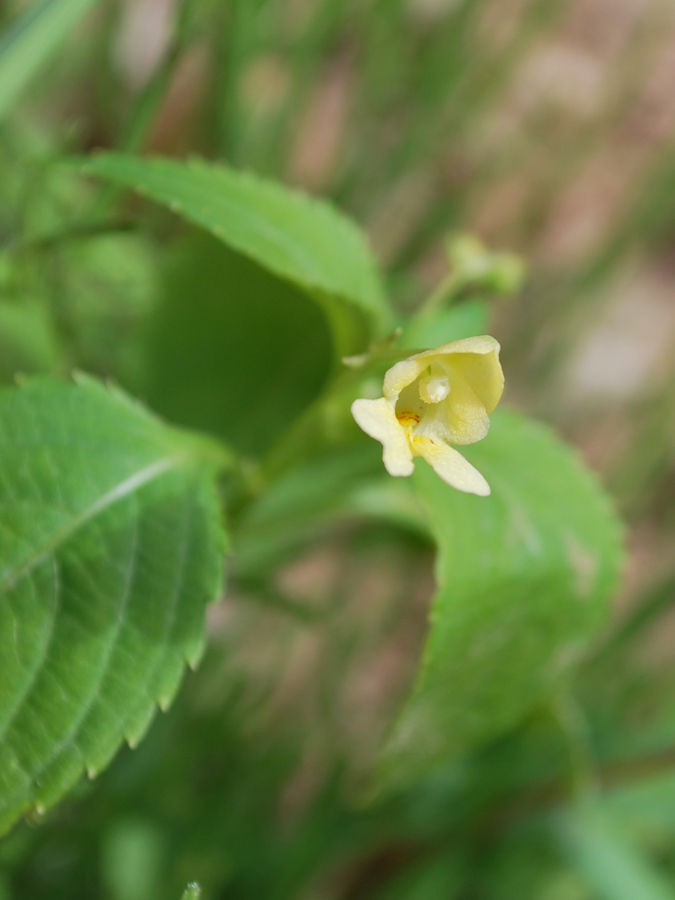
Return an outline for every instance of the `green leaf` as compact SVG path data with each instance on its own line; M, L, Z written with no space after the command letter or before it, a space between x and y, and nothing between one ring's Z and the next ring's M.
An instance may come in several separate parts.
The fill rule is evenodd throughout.
M650 774L645 765L645 773L641 773L638 780L620 783L616 787L606 789L598 802L603 814L612 819L631 840L653 844L666 841L672 841L675 836L675 771L671 769Z
M413 478L420 495L427 505L438 546L436 569L438 588L431 615L432 624L418 683L395 728L384 757L392 777L420 771L432 764L452 758L514 726L558 681L606 621L608 602L616 586L621 557L621 527L605 495L572 451L542 426L510 411L497 412L486 440L461 450L491 484L492 494L488 499L461 493L445 485L428 466L419 461Z
M83 171L133 189L145 196L165 205L175 213L210 232L226 244L276 275L302 288L321 304L330 320L338 353L342 355L363 347L374 333L385 333L390 321L375 262L359 229L329 205L284 186L228 167L195 160L185 162L161 158L147 159L110 153L99 153L83 164Z
M33 3L8 26L0 37L0 120L3 119L23 89L49 59L60 43L68 37L80 17L99 0L39 0Z
M614 827L610 821L597 810L592 808L581 808L560 815L556 823L559 842L573 867L582 875L599 900L675 900L675 887L666 876L661 874L630 840Z
M44 304L30 300L11 302L0 300L0 381L7 383L12 382L17 373L26 374L48 372L56 367L59 357L59 349L57 337L47 309Z
M205 234L196 234L182 246L175 247L162 281L162 297L148 329L146 378L142 393L154 409L179 425L209 431L226 439L244 453L260 457L319 393L330 372L331 341L325 319L312 301L294 286L277 278Z
M166 853L162 832L157 824L138 816L114 817L98 837L99 842L100 876L105 896L115 900L148 900L159 895L158 887L164 870Z
M266 573L302 546L313 542L325 527L339 516L355 512L364 515L363 511L352 498L351 493L370 484L374 473L379 474L381 467L381 454L373 441L361 443L354 447L320 454L292 469L278 479L254 502L249 505L237 521L233 539L237 573L249 577Z
M86 769L91 778L106 765L123 739L135 746L146 730L158 704L165 709L173 698L186 664L195 666L202 651L205 604L219 595L223 543L214 480L218 452L206 441L170 430L121 393L81 377L76 385L42 378L0 391L0 698L0 832L5 831L20 814L31 808L42 810L57 800Z
M460 304L447 308L443 307L423 312L408 322L399 341L399 346L405 348L427 348L436 347L446 343L468 337L481 335L488 332L488 307L484 300L468 300Z

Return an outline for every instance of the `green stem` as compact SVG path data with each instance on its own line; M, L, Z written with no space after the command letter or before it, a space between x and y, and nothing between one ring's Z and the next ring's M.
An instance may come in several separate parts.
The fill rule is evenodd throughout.
M568 748L569 770L572 793L577 800L596 795L601 788L595 765L588 725L583 710L569 690L565 688L556 697L553 704L553 713L559 725Z
M242 128L242 110L239 98L241 75L250 54L252 26L258 11L259 4L253 0L230 0L228 18L223 28L225 38L219 48L219 56L223 61L221 65L216 116L218 124L217 138L220 152L232 164L237 165L240 161L241 132Z
M450 272L432 292L421 306L417 314L416 318L424 317L434 312L442 305L449 305L455 300L460 286L454 272Z
M607 662L614 654L624 650L661 616L669 611L675 601L675 577L669 577L647 596L646 600L635 609L608 638L589 662L590 667Z
M361 382L376 375L383 375L382 369L421 351L408 348L376 350L363 356L363 364L343 371L314 402L281 438L265 459L261 472L263 483L268 483L312 453L319 446L323 446L327 440L324 425L331 405L343 402L346 416L354 388Z

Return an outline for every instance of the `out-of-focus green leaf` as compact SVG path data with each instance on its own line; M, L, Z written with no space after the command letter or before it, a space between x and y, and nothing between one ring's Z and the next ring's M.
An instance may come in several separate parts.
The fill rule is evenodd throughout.
M319 534L339 520L363 520L385 522L427 542L431 541L427 510L408 481L382 476L381 450L373 441L367 441L336 451L324 452L288 471L248 506L237 522L233 538L237 572L244 577L256 577L265 573L302 547L315 541Z
M446 343L468 337L486 334L488 322L488 307L484 301L472 300L450 308L439 308L419 315L411 320L404 329L399 343L400 347L420 349L436 347Z
M658 844L670 843L675 835L675 773L671 770L655 774L617 787L604 793L598 802L602 812L621 827L622 833L627 834L631 839L650 842L654 840Z
M83 171L134 189L139 193L165 205L177 214L207 230L230 247L247 256L276 275L302 288L321 304L330 320L338 353L344 355L362 347L373 334L387 330L389 318L375 261L360 230L328 204L252 174L198 160L186 162L160 158L148 159L101 152L82 165Z
M63 40L68 37L78 20L87 10L95 5L98 0L37 0L11 23L0 36L0 121L3 119L25 86L37 73Z
M164 848L162 844L162 834L155 824L139 818L115 819L104 831L101 850L101 876L106 889L106 894L113 900L146 900L159 895L158 887L163 866Z
M47 310L44 304L35 301L13 302L0 302L0 380L6 383L11 382L17 374L28 374L52 371L56 365L59 357L58 342Z
M238 571L246 576L257 575L268 570L305 543L314 540L325 523L337 514L351 512L362 514L356 503L351 503L351 492L356 492L378 474L381 464L381 453L371 440L348 449L322 454L292 469L268 488L256 502L251 503L238 521L234 537L234 554Z
M125 396L86 378L74 385L39 378L0 392L0 673L0 833L31 806L41 811L57 800L86 769L91 777L105 767L123 739L135 745L147 728L157 705L169 706L186 664L195 665L202 651L205 604L219 593L222 539L214 477L220 451L202 440L170 430Z
M330 373L330 335L320 311L302 292L209 237L201 234L174 253L165 272L163 294L149 331L145 395L153 408L180 425L208 430L222 436L242 451L260 457L298 415L318 394Z
M603 492L570 449L558 441L546 428L509 411L495 413L490 433L484 441L461 450L491 484L492 494L488 499L461 493L443 484L429 467L419 462L413 477L419 494L428 506L439 549L436 569L439 588L431 614L431 627L419 681L391 737L386 756L392 775L421 770L435 762L456 756L513 726L552 687L606 620L607 604L616 584L621 557L620 525Z
M157 261L153 256L149 243L139 233L102 235L66 244L58 254L63 274L63 287L55 301L64 331L67 336L70 354L77 367L104 377L111 377L136 394L142 381L146 363L144 342L147 322L157 295Z
M431 538L427 510L417 494L407 480L380 476L355 487L346 497L346 507L368 518L383 520L427 540Z
M452 900L460 895L465 884L466 873L462 861L450 856L417 864L408 868L383 889L375 894L376 900Z
M623 837L601 813L594 809L580 809L562 814L558 818L556 831L560 844L572 866L583 876L600 900L675 900L675 886L651 864L631 842Z

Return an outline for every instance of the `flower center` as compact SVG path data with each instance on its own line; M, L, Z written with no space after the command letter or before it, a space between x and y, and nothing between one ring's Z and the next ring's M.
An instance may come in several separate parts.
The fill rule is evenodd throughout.
M396 414L397 419L410 439L412 429L420 423L420 416L416 413L410 410L403 410Z
M424 403L433 404L439 403L449 395L450 391L449 378L445 375L428 374L423 376L419 380L419 396Z

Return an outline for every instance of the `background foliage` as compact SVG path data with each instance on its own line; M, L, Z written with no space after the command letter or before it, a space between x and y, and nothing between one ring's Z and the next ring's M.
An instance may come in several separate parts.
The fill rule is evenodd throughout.
M204 662L136 750L124 748L97 781L80 780L65 800L43 816L39 796L13 798L17 808L34 810L0 841L0 898L178 898L188 882L200 881L204 897L609 900L675 897L673 655L673 266L673 8L660 0L181 0L34 0L0 7L0 404L3 528L0 532L0 710L14 702L15 627L35 641L50 621L42 541L24 584L13 579L27 552L20 528L55 527L48 547L64 572L65 624L98 627L101 644L83 646L82 666L97 666L102 645L125 650L116 603L137 596L134 661L151 664L158 612L171 587L179 514L194 503L194 598L165 672L131 709L126 691L138 678L112 678L101 711L84 699L61 735L43 735L44 760L31 760L36 736L0 737L0 784L11 780L10 757L38 767L62 751L75 723L90 723L89 749L54 773L53 800L87 767L98 772L124 736L135 743L158 701L167 706L185 659L197 661L204 604L218 593L223 500L230 537L228 593L209 613ZM628 524L630 560L610 626L606 606L615 589L621 539L609 503L577 457L543 428L507 410L473 456L494 485L490 503L452 493L419 466L412 485L382 477L378 446L361 438L344 410L365 384L375 390L392 348L377 344L365 369L342 370L339 357L362 352L396 324L405 326L401 345L414 348L489 330L502 344L509 403L554 425L599 472ZM132 478L129 498L66 539L49 510L73 495L73 517ZM364 227L384 273L383 284L358 230L333 211L258 180L262 176L329 198ZM478 233L492 248L516 252L528 263L528 282L514 297L518 264L455 238L448 257L446 235L454 231ZM135 533L148 538L158 570L117 567ZM114 381L164 420L93 380L53 381L78 369ZM426 635L436 546L434 627L419 682L415 676ZM36 705L56 709L59 680L35 682ZM132 479L167 456L181 460L146 487ZM455 301L409 319L440 283ZM255 177L187 161L192 155L252 171ZM82 427L92 449L79 457ZM14 387L16 373L40 377ZM243 454L239 463L214 437Z

